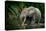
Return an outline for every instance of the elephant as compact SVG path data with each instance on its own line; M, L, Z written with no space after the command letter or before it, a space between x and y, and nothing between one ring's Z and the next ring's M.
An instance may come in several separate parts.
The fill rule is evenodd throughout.
M28 25L24 23L27 22L29 24L35 24L37 20L38 25L39 24L41 17L41 12L38 8L31 6L27 8L25 8L23 9L20 15L20 21L22 21L22 25L21 23L22 26L26 25Z

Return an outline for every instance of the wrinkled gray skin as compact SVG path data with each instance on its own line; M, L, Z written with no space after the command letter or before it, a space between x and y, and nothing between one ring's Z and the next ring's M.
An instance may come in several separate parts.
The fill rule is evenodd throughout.
M20 15L20 19L22 22L22 24L20 25L24 26L25 24L24 24L27 19L26 18L27 16L32 17L33 17L30 23L33 24L35 24L36 21L38 21L38 25L41 18L41 13L39 9L31 6L32 7L25 8L23 9ZM26 25L27 25L28 24L26 24Z

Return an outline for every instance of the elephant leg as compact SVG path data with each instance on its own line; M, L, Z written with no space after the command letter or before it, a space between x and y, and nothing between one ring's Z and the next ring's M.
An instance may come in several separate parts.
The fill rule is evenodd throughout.
M40 23L40 19L42 18L39 18L38 25Z
M31 23L31 24L35 24L36 19L35 21L35 15L34 15L32 20Z

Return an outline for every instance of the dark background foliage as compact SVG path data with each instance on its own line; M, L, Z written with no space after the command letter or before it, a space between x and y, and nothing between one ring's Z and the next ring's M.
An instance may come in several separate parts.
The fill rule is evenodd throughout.
M45 13L45 5L44 7L45 4L44 3L34 2L24 2L12 1L6 1L5 4L5 28L6 30L10 29L8 30L13 29L11 30L15 29L19 29L20 27L20 23L21 23L19 19L20 14L22 10L22 9L26 7L27 8L31 6L35 7L40 9L41 13L41 17L42 15L41 20L41 21L39 22L44 23L44 21L45 17L44 19Z

